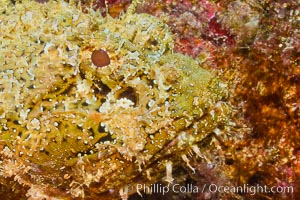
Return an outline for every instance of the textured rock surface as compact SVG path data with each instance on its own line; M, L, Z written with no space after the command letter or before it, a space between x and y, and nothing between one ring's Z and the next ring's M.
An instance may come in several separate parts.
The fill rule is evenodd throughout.
M208 58L201 66L207 65L209 69L213 69L229 83L230 93L230 100L238 109L237 115L232 120L241 122L248 130L242 130L244 137L239 144L235 144L226 164L234 169L234 182L238 185L245 183L253 186L258 184L265 185L269 190L272 186L293 188L293 192L279 192L259 193L252 195L245 193L240 194L240 198L253 199L297 199L300 193L300 147L299 133L300 127L300 111L299 107L300 93L300 61L299 57L300 47L299 38L300 2L291 0L262 1L252 0L218 0L200 1L186 0L178 1L174 0L160 1L148 0L139 10L157 16L170 15L169 25L175 36L175 51L190 55L196 59L206 57ZM190 20L184 20L183 16L187 16ZM202 177L197 180L202 183Z

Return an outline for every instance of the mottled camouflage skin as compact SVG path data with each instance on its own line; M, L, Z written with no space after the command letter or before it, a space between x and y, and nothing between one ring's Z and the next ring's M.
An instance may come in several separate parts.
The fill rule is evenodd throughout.
M211 73L199 67L198 63L190 58L173 52L173 40L172 35L164 21L146 14L134 14L134 5L117 20L109 17L104 18L98 13L91 10L88 14L83 14L78 6L59 1L50 1L46 5L28 1L14 5L5 0L1 0L0 17L1 38L0 51L0 132L2 152L1 179L12 177L22 185L30 188L27 192L27 196L33 199L49 198L70 199L75 197L86 198L105 198L109 192L115 197L119 197L118 190L123 191L124 186L138 182L152 183L165 176L166 172L184 156L187 150L192 148L198 154L197 144L213 131L227 123L230 108L224 101L227 97L226 87ZM110 65L98 69L91 61L91 53L98 49L106 50L110 58ZM172 177L166 177L170 182Z

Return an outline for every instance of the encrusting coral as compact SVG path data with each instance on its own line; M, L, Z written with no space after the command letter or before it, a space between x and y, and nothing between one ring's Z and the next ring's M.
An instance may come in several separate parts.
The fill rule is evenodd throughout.
M74 198L99 199L126 198L128 193L126 185L140 183L150 184L160 179L167 174L166 180L172 182L170 170L182 159L189 165L187 153L200 156L201 152L197 144L214 132L218 133L228 124L231 107L225 102L228 95L226 85L222 83L211 73L199 67L199 63L189 57L173 52L173 39L168 27L163 20L146 14L135 14L134 10L137 3L134 1L125 14L116 19L109 16L102 17L100 13L90 10L86 13L81 12L80 6L62 1L52 1L42 4L27 0L14 4L8 0L1 0L0 17L0 132L1 162L0 181L31 199L70 199ZM110 60L96 66L99 60L93 63L93 55L95 51Z

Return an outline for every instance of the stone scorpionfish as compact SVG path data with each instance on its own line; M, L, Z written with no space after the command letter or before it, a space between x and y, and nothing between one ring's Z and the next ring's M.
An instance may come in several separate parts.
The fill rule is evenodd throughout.
M226 124L230 114L230 107L224 102L229 94L226 87L210 72L201 68L198 63L189 57L173 52L173 38L164 20L145 14L135 14L135 0L128 11L117 19L102 17L100 13L90 10L86 13L82 13L80 5L69 4L63 1L52 1L42 4L27 0L14 4L7 0L0 0L0 144L1 152L0 171L1 183L8 179L13 180L22 187L27 188L26 196L31 199L71 199L75 198L96 199L127 197L126 185L140 183L150 184L164 177L166 181L172 182L172 170L182 159L188 162L186 153L189 149L199 156L201 148L197 145L221 124Z

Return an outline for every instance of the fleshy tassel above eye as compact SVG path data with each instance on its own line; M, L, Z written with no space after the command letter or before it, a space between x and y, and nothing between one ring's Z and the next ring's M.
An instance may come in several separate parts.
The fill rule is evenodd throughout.
M92 52L91 59L93 64L98 67L104 67L110 64L110 59L108 54L105 50L101 49L97 50L95 50Z

